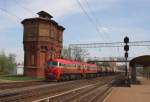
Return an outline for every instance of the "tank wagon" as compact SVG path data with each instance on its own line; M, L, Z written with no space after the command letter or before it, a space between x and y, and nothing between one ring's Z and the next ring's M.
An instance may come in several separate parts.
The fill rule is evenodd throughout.
M87 78L91 78L96 77L102 75L102 73L107 73L108 75L108 73L112 73L112 70L110 70L107 72L106 71L106 70L103 72L102 68L101 68L95 64L86 63L84 62L74 61L62 59L49 59L47 62L47 64L45 68L45 74L46 80L55 80L60 81L69 80L78 79Z

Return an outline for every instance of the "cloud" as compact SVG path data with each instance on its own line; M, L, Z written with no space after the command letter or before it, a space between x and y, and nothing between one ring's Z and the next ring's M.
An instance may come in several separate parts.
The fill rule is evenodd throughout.
M110 32L109 28L107 27L100 27L102 26L98 27L99 32L103 33L107 33Z
M149 31L145 30L147 29L137 27L123 26L112 26L110 31L111 35L110 35L112 39L117 40L115 39L120 39L120 41L122 37L122 40L125 36L129 36L130 40L133 41L145 40L149 40L149 38L147 36Z
M77 5L76 6L76 1L74 0L68 0L70 1L66 0L32 0L31 2L31 0L28 2L21 2L23 1L17 2L17 3L21 4L19 5L15 8L11 7L13 12L15 10L16 15L18 13L21 18L32 17L34 15L35 17L35 14L32 13L36 13L42 10L45 10L46 11L55 17L60 17L70 14L74 13L79 11L79 9ZM28 15L24 15L24 13L26 14ZM19 8L21 9L18 9ZM30 10L32 11L29 11Z
M148 4L150 3L144 3L143 0L139 3L140 0L136 2L137 0L132 1L112 0L87 0L89 3L92 9L91 9L93 13L97 17L100 24L99 28L98 29L100 33L99 36L95 30L95 25L93 28L93 25L90 26L86 16L75 0L7 0L10 1L5 3L5 6L1 6L4 3L1 3L1 2L5 0L0 0L0 6L2 7L18 17L22 19L21 20L17 18L16 17L1 11L0 16L1 16L0 23L1 24L0 28L1 42L0 48L1 50L3 46L7 46L9 48L5 48L8 54L9 52L20 53L16 55L21 57L17 57L18 59L22 58L23 60L23 50L14 50L16 49L20 49L24 47L20 44L22 39L22 32L23 34L22 26L20 23L23 19L37 16L36 13L42 10L44 10L52 15L56 21L60 21L65 24L67 28L64 35L68 36L64 39L64 43L68 44L69 43L76 43L76 42L80 43L97 42L101 41L101 38L106 40L107 42L111 42L122 41L124 36L128 35L131 39L131 41L136 40L149 40L149 29L144 29L145 24L149 25L148 19L150 18L149 13L145 13L145 10L148 11L149 6ZM80 1L86 10L90 15L92 15L88 7L85 2L85 0L80 0ZM104 55L108 53L106 49L104 52L102 52L100 56ZM138 13L140 8L142 14ZM16 39L21 39L17 42L16 43ZM84 21L83 25L80 21ZM13 41L14 46L11 46ZM69 16L73 18L70 20ZM143 26L141 26L141 23L143 23ZM135 6L134 3L136 3L137 4ZM145 4L147 5L145 9ZM8 41L4 40L6 39L10 41ZM83 17L82 19L82 15L84 15ZM148 28L149 26L145 27ZM147 22L144 21L147 20ZM9 39L6 38L9 37ZM73 37L74 39L71 38ZM12 39L11 41L9 40Z
M22 62L24 58L23 57L24 53L22 48L24 47L19 45L21 45L22 44L19 44L23 42L18 42L14 41L17 43L15 45L11 47L9 43L11 43L14 38L13 36L15 36L18 40L18 37L20 38L19 39L22 39L22 36L20 36L16 35L18 34L21 35L22 35L22 32L20 32L22 28L21 25L21 20L17 18L21 18L23 21L23 19L32 17L37 16L36 13L42 10L44 10L51 14L53 17L54 15L54 19L57 18L61 19L61 17L68 15L70 15L74 13L81 12L77 4L76 6L76 1L74 0L58 0L60 1L52 0L31 0L22 1L14 0L16 1L11 1L7 2L7 7L1 6L9 12L0 11L3 13L0 13L1 17L1 18L0 22L2 26L0 26L1 39L0 40L2 41L0 41L2 45L1 44L0 50L5 49L3 50L7 53L6 54L12 53L16 54L17 62ZM6 41L6 38L11 39L13 39L10 41L11 40ZM19 29L19 32L17 32L17 29ZM16 34L15 34L15 32L18 33ZM19 46L17 46L18 44Z
M7 10L12 12L18 16L23 19L24 18L36 16L35 14L40 11L43 10L47 11L55 17L57 17L62 18L60 17L65 16L77 13L83 13L82 9L81 9L76 0L21 0L13 0L15 1L11 1L7 2ZM98 11L111 8L116 6L118 4L119 0L87 0L89 3L92 9L91 10L94 11ZM82 6L89 12L90 10L87 8L89 8L84 0L79 0Z

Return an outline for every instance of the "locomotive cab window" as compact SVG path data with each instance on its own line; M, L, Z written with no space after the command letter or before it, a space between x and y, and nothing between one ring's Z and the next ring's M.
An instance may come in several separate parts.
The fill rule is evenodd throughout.
M65 65L66 64L60 63L59 62L59 66L64 67Z
M50 66L54 66L52 67L58 66L58 62L52 61L50 62L48 62L49 67Z

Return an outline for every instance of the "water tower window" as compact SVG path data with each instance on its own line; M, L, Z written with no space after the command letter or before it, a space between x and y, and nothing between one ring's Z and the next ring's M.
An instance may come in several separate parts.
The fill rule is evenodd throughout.
M31 58L31 65L35 65L35 57L32 53Z
M54 34L55 35L53 30L52 32L51 30L51 38L54 38Z

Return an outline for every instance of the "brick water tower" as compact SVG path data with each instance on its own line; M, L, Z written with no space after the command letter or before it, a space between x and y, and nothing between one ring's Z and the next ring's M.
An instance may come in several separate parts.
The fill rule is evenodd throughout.
M24 73L26 76L37 77L44 77L44 68L46 61L50 58L54 59L55 58L59 58L61 53L63 40L63 32L65 29L65 28L61 26L56 22L53 19L52 21L52 16L46 12L42 11L37 13L39 16L39 17L24 19L22 22L24 29L23 39L24 49Z

